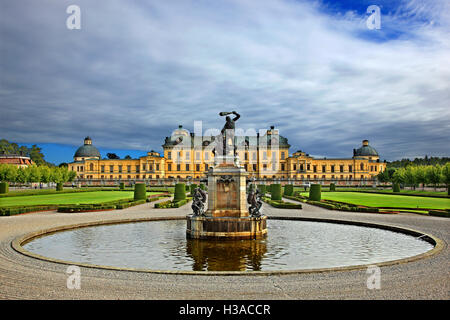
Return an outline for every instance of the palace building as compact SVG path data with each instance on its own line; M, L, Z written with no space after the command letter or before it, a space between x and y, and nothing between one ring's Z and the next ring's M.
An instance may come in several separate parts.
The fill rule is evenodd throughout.
M234 137L240 162L249 174L249 179L286 180L320 182L334 182L351 184L356 182L373 180L377 174L385 170L386 162L381 162L377 151L369 145L369 140L363 140L362 146L354 150L351 158L315 158L300 150L290 154L288 139L280 135L273 125L264 135ZM114 181L121 180L138 181L154 181L164 179L174 179L191 180L204 179L209 168L214 165L214 136L198 136L186 130L180 125L178 129L174 131L171 137L166 137L163 146L163 156L153 150L138 159L101 159L100 151L93 145L90 137L85 138L84 145L79 148L74 155L74 162L69 164L69 169L77 172L77 180L98 181Z

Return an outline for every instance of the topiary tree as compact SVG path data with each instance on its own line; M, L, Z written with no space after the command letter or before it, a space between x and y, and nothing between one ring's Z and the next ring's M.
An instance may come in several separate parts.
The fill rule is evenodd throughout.
M319 184L311 184L311 186L309 192L309 200L318 201L322 200L321 199L321 185Z
M294 188L294 186L290 184L284 186L284 195L291 196L293 196Z
M393 192L396 192L397 193L401 191L400 188L400 184L398 182L394 182L392 188Z
M257 186L258 190L260 191L261 195L265 195L266 193L266 185L261 184Z
M63 189L63 183L61 182L57 182L56 187L56 191L62 191Z
M191 184L190 187L190 195L193 196L195 189L198 187L197 184Z
M282 200L282 191L281 184L272 184L271 187L271 200Z
M200 189L205 190L206 190L206 186L202 183L199 185Z
M134 193L134 200L145 200L146 198L146 184L144 183L137 183L135 184Z
M174 200L172 201L176 202L181 200L185 200L186 198L186 193L185 184L183 183L177 183L175 186Z
M4 194L9 192L9 184L6 182L1 182L0 185L0 194Z
M119 187L120 190L124 190L125 188L125 183L124 182L120 182Z
M331 183L329 187L329 191L333 192L336 191L336 187L335 183Z

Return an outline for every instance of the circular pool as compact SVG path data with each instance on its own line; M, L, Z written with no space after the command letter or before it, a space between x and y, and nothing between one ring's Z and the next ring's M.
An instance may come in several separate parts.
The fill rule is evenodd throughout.
M406 233L388 230L394 228L367 226L343 223L320 222L295 219L269 219L268 224L268 235L265 239L220 241L214 240L192 240L186 238L186 220L170 220L135 222L89 226L31 237L20 243L25 253L42 258L74 264L130 269L176 272L191 271L295 271L344 267L374 264L413 257L432 250L435 246L429 241L424 240L430 237L411 232Z

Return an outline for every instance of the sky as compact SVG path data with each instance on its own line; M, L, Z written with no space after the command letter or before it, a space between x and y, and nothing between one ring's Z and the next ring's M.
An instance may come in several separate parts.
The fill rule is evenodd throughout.
M430 156L450 156L450 0L373 0L369 1L331 0L173 0L169 1L155 0L38 0L0 0L0 138L25 145L37 144L42 148L47 160L54 163L69 162L85 137L90 136L104 158L108 152L138 157L153 149L161 153L164 139L180 126L193 131L194 121L202 121L203 129L222 128L224 120L218 112L235 110L241 114L237 128L258 130L275 126L291 145L291 153L301 150L318 157L351 157L353 148L358 148L366 138L385 160ZM65 10L75 3L80 9L80 29L67 29L67 19L72 15ZM368 29L369 5L379 6L381 19L380 29Z

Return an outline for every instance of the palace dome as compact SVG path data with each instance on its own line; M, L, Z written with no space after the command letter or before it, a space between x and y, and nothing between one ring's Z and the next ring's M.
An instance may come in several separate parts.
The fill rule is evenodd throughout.
M360 148L356 149L354 149L354 156L378 156L378 152L372 147L369 145L369 141L367 140L363 140L363 144Z
M92 141L90 137L86 137L84 141L84 145L78 148L76 152L75 153L74 158L96 158L100 159L101 157L100 153L97 148L92 145Z

